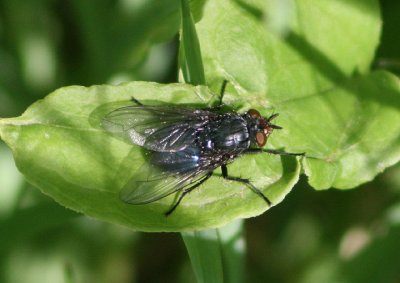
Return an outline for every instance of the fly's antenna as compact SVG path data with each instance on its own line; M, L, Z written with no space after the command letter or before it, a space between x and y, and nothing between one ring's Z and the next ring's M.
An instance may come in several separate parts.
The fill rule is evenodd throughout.
M278 115L279 117L279 113L276 113L272 114L272 115L268 117L267 122L269 122L276 118Z
M269 122L271 121L277 117L278 115L279 117L279 113L275 113L273 114L269 117L268 117L267 121L270 127L274 129L281 129L283 128L279 126L271 123Z
M274 124L269 124L270 127L274 129L284 129L282 127Z

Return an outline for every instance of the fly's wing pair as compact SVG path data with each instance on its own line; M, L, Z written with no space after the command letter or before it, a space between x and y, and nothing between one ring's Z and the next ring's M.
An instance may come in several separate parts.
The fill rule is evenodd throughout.
M202 129L209 121L218 114L212 111L162 106L129 106L114 110L103 118L102 125L105 130L129 142L144 147L152 152L149 161L140 168L131 178L121 191L120 196L123 201L132 204L143 204L156 201L171 194L194 186L206 177L209 172L209 168L204 168L200 149L196 148L195 141L196 133Z
M167 151L171 152L180 151L193 144L195 135L199 128L206 124L211 117L218 114L211 111L187 108L183 108L160 106L128 106L112 111L103 118L102 125L107 131L135 144L153 151Z

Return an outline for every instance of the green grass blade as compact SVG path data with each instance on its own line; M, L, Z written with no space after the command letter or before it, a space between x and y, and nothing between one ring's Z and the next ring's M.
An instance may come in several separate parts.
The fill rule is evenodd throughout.
M188 232L181 233L188 252L198 283L218 283L223 282L223 269L219 237L216 229Z
M244 282L244 263L245 247L243 233L243 220L237 220L221 228L196 232L183 232L182 236L189 254L196 277L199 283L206 282L214 282L237 283Z
M245 264L244 259L246 251L245 240L243 230L243 220L239 219L221 228L217 229L218 234L221 248L223 269L225 280L226 283L239 283L244 282L244 269Z
M205 82L205 77L199 42L192 15L190 9L190 7L187 0L181 0L182 25L179 56L179 64L182 71L185 82L195 85L204 85L206 81Z

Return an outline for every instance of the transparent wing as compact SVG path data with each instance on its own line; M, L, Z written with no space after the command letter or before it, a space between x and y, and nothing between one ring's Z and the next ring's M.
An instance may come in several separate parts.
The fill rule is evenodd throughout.
M199 158L195 150L190 149L178 152L153 152L150 162L146 162L131 178L123 188L120 193L120 198L125 202L131 204L144 204L156 201L173 193L184 189L194 185L206 177L209 171L202 168L199 162Z
M211 111L186 108L159 106L129 106L114 110L104 117L102 121L103 128L112 133L128 141L154 151L180 151L184 149L193 142L196 132L200 129L207 123L211 117L218 114Z

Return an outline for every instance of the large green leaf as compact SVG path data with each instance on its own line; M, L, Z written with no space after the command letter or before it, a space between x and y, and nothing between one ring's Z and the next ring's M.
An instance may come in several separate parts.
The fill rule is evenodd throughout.
M163 215L174 202L174 196L146 205L127 205L119 199L119 191L130 178L147 160L140 147L126 143L108 134L100 128L100 120L109 111L119 106L130 104L131 96L150 104L173 102L179 104L196 104L203 107L215 102L215 97L204 87L195 87L183 84L160 85L155 83L135 82L118 86L95 86L88 88L76 86L62 88L32 106L20 117L0 120L0 136L12 149L18 168L30 182L65 206L103 220L121 224L138 230L151 231L177 231L207 228L219 226L238 218L255 216L265 211L268 207L263 200L241 184L223 180L218 173L198 189L185 198L175 212L168 218ZM233 176L247 176L276 204L282 200L298 179L300 168L295 158L281 158L277 156L260 155L243 157L229 166L229 173Z
M262 1L245 1L209 0L205 8L204 19L197 25L208 82L216 89L223 78L227 78L238 92L224 99L231 105L245 104L250 100L256 101L260 107L272 108L281 115L277 123L286 129L271 138L270 144L290 151L305 152L309 158L304 160L305 171L312 186L319 189L333 187L350 188L372 179L377 174L400 159L400 91L398 78L384 72L367 74L378 41L381 26L378 1L344 1L340 0L320 1L313 0L285 1L288 5L285 33L278 33L263 22L263 13L274 16L273 5L267 5Z

